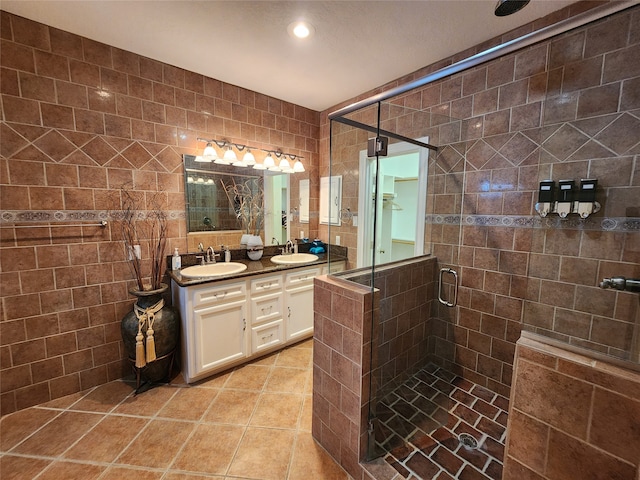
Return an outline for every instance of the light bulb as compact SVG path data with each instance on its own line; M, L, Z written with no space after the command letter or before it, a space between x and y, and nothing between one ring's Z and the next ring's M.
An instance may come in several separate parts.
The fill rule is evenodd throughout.
M228 150L225 151L223 157L218 157L215 161L214 159L214 163L218 164L227 165L231 165L233 162L237 160L237 159L234 153L231 149L231 147L228 147Z
M287 171L291 170L291 167L287 159L283 157L280 161L278 166L280 169L281 170L286 172Z
M244 164L248 166L252 166L256 164L256 162L255 158L250 149L247 149L247 151L244 155L242 160Z
M203 153L203 157L209 162L215 160L217 157L217 153L211 142L207 142L207 144L205 148Z
M264 168L266 169L270 169L275 166L275 162L272 156L271 157L271 153L268 153L267 157L265 157L263 164Z
M227 162L232 163L237 161L237 157L231 146L228 146L227 149L224 154L224 158Z
M288 24L287 30L290 36L294 38L300 39L304 39L308 38L314 34L315 30L314 26L307 22L303 21L298 21Z
M304 172L305 170L304 166L300 160L298 159L296 159L296 160L293 167L293 172L299 173L300 172Z

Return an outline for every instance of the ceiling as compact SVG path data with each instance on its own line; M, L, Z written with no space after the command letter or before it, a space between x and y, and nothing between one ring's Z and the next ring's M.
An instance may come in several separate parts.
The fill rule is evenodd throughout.
M575 0L533 0L521 11L506 17L494 16L495 0L478 0L298 1L218 1L172 0L157 1L81 0L1 0L3 10L170 64L318 111L322 111L402 76L571 4ZM304 41L288 36L287 25L302 18L315 26L315 33Z

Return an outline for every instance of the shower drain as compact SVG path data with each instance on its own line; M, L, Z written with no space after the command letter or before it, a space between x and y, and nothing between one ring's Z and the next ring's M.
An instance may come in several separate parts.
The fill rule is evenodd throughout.
M465 448L471 450L475 449L478 447L478 443L476 439L472 436L469 434L463 433L459 435L458 440L459 438L459 443Z

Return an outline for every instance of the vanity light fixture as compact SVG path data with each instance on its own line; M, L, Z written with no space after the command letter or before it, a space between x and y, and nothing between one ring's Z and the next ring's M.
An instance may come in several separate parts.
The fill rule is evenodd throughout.
M195 162L213 162L217 164L230 165L242 168L251 167L257 170L261 170L280 171L284 173L295 173L304 172L305 168L301 161L304 157L294 154L284 153L279 150L271 150L239 144L232 143L226 140L221 140L197 138L198 141L205 142L206 146L202 156L196 156ZM252 150L266 152L267 154L262 163L257 162ZM223 150L224 154L219 156L215 146ZM245 151L240 160L234 149L235 148L239 153ZM279 160L277 165L273 155ZM290 161L294 163L292 168Z

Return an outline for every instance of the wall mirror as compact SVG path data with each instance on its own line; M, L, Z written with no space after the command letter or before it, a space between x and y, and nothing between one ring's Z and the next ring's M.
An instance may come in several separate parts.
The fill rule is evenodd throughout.
M263 171L205 162L197 162L194 155L184 155L186 208L187 229L189 233L206 232L235 231L260 235L267 244L276 243L283 244L289 239L288 230L289 194L289 175L276 172ZM248 195L242 198L234 193L243 190Z

